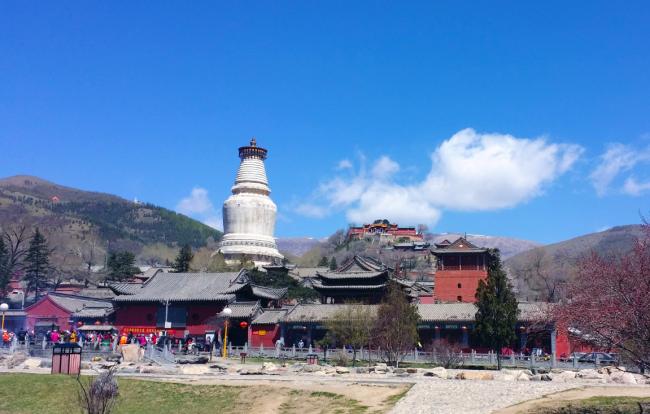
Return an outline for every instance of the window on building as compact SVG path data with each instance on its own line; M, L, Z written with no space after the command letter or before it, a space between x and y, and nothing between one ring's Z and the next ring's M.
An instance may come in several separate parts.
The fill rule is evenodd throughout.
M459 282L458 286L459 290L461 288L461 284Z
M168 310L167 321L171 323L172 328L186 327L187 313L187 307L172 307L170 306ZM156 326L159 328L164 328L165 324L165 312L166 310L164 306L158 308Z
M457 298L458 302L462 302L462 296L457 296Z

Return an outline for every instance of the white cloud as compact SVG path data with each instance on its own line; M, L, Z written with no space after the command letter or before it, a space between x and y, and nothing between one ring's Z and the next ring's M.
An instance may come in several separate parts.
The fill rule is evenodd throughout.
M214 216L203 220L202 222L212 228L223 232L223 221L221 217L219 216Z
M352 176L338 176L320 185L313 197L313 201L298 206L294 211L312 217L324 217L336 211L345 210L348 221L360 222L378 219L387 219L408 224L425 223L433 226L439 219L443 210L492 210L512 207L542 194L546 185L550 184L571 167L583 152L581 146L549 143L544 138L532 139L522 139L500 134L478 134L470 128L459 132L443 143L432 155L432 165L430 173L424 181L411 185L401 185L394 182L393 176L400 171L400 165L386 156L379 157L368 175L365 170L365 159L361 156L361 166L357 172L351 164Z
M608 145L606 152L600 156L601 161L591 174L590 177L598 195L601 197L607 194L611 182L622 172L632 169L637 163L650 160L650 147L640 151L636 150L630 146L624 145L620 143L613 143ZM642 183L639 186L633 178L628 178L622 190L626 194L637 195L645 189Z
M433 167L427 178L420 187L430 202L453 210L488 210L512 207L542 194L544 185L553 181L568 170L583 152L581 146L562 144L548 144L544 138L538 138L533 140L516 138L510 135L492 134L477 134L473 129L466 129L459 132L440 146L432 155Z
M176 206L176 211L183 214L189 215L197 213L207 213L215 208L207 196L209 192L205 189L196 187L192 189L190 196L182 199Z
M351 162L347 159L344 159L340 161L337 167L338 170L349 168L353 168L353 166Z
M647 191L650 190L650 182L645 182L641 183L637 182L634 177L629 177L626 181L622 189L623 193L633 196L638 196Z
M219 231L223 231L223 221L221 217L221 212L215 209L214 206L208 197L208 190L198 187L196 187L191 190L190 196L182 199L177 205L175 209L178 212L190 216Z

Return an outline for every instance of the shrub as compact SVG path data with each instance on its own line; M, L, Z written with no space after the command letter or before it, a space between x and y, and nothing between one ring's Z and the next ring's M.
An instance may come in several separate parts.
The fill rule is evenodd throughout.
M89 377L82 382L80 375L76 378L79 386L77 394L77 403L83 414L110 414L117 401L118 391L118 386L115 374L117 367L116 365L101 373L96 377Z
M333 354L330 359L332 363L336 366L342 367L346 367L351 360L351 355L346 351L338 351Z
M462 346L456 343L452 343L445 339L439 339L433 341L427 348L427 352L431 352L429 358L431 362L439 365L447 369L454 368L464 365L464 361L461 355Z

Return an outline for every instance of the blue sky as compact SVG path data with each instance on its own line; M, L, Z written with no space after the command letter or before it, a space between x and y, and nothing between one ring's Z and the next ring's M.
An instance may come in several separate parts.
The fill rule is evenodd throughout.
M268 149L267 174L279 215L275 236L326 236L349 223L386 218L404 225L427 223L433 232L460 232L515 237L549 244L616 225L640 223L638 212L650 211L650 3L646 2L429 2L104 2L6 2L0 3L0 177L29 173L63 185L152 202L217 225L222 202L229 196L238 165L237 150L255 135L259 145Z

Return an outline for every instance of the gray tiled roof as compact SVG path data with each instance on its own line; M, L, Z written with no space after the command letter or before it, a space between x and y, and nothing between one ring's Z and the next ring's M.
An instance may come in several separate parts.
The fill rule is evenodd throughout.
M362 279L373 278L381 276L386 274L386 271L368 271L358 272L360 271L352 272L333 272L330 271L326 272L318 272L316 275L324 279L338 280L345 279Z
M318 267L308 268L302 267L298 267L294 269L289 271L289 274L301 277L302 278L315 276L317 272L323 272L327 271L328 267Z
M113 298L115 302L126 302L159 301L168 299L172 301L216 301L220 300L229 301L234 298L234 293L248 285L248 276L244 269L242 272L218 273L158 273L146 283L141 290L132 295L124 295Z
M106 308L87 307L71 314L72 317L83 318L103 318L109 315L115 311L112 307Z
M423 322L440 321L470 321L474 320L475 314L477 309L475 305L471 303L452 303L448 304L422 304L418 305L418 311Z
M288 288L277 289L259 286L251 285L252 291L254 296L267 299L278 300L283 298L288 292Z
M239 302L233 303L227 306L232 310L231 318L248 318L257 314L261 307L258 301L253 301L249 302Z
M474 321L477 308L473 303L451 303L449 304L423 304L417 305L422 322L449 322L453 321L466 322ZM320 304L316 305L298 305L291 310L284 318L280 318L280 323L316 323L321 322L332 316L338 309L348 305L338 304ZM518 320L524 322L529 321L534 312L540 309L539 305L535 303L520 303L519 308L521 312ZM376 309L379 305L362 305L365 306L371 306Z
M368 290L381 289L385 288L388 282L378 284L366 285L347 285L343 284L339 285L331 285L322 283L316 279L311 279L312 285L316 290L322 289L325 290L342 290L340 289L349 290Z
M266 309L252 321L252 324L256 324L259 325L263 324L274 325L278 323L287 313L288 309L284 308L282 309Z
M122 282L110 282L106 285L115 293L119 295L132 295L138 292L142 289L143 285L142 283Z
M300 323L321 322L331 317L338 310L346 306L350 306L351 305L339 304L324 304L320 305L298 305L288 312L286 316L279 321L283 323ZM361 306L369 306L374 309L378 309L378 305L358 305Z
M112 307L111 300L109 299L91 298L82 296L61 294L59 293L49 293L48 295L50 299L57 303L57 304L71 312L79 311L85 307L106 308Z

